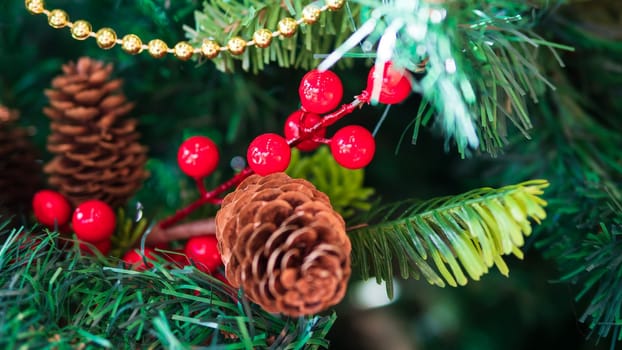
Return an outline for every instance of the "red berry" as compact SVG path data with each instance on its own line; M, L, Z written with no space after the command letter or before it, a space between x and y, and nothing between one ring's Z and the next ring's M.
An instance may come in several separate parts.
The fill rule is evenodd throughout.
M177 156L178 164L181 169L185 174L194 178L201 178L209 175L216 169L219 159L219 153L216 145L210 138L203 136L193 136L184 141L179 148Z
M71 213L71 206L64 196L57 192L49 190L41 190L34 195L33 202L33 208L34 214L38 221L44 225L49 227L62 226L68 223Z
M133 270L140 271L153 267L153 264L149 263L145 264L145 256L149 260L155 260L156 251L150 248L146 247L144 249L144 253L139 249L133 249L129 251L123 256L122 260L129 265Z
M284 134L287 141L289 142L300 137L302 133L301 124L306 128L310 128L319 123L322 119L319 115L298 110L290 115L286 120L284 128ZM312 151L319 147L320 143L310 140L311 136L309 136L307 140L298 143L295 147L302 151ZM312 135L315 137L324 138L326 133L326 128L320 128Z
M79 239L88 242L99 242L110 239L115 229L116 223L116 217L114 211L105 203L99 200L89 200L79 205L74 212L72 220L73 229Z
M400 103L406 99L410 95L412 88L410 79L413 79L407 70L400 70L393 68L392 63L389 61L385 63L384 70L382 77L382 82L378 102L385 104L395 104ZM371 95L374 87L374 83L376 79L380 78L380 74L375 71L375 66L371 68L368 77L366 91Z
M262 176L277 172L281 172L287 169L291 159L291 150L286 140L278 134L271 133L267 133L257 136L250 144L247 151L247 161L251 169L256 173Z
M214 273L218 267L222 265L221 255L220 254L217 246L218 242L214 235L207 235L203 236L191 237L187 242L184 250L189 259L194 262L198 269L207 273Z
M317 70L311 70L303 76L299 88L299 94L302 106L306 111L318 114L326 113L336 108L339 104L343 96L343 86L339 77L333 71L327 71L321 72Z
M368 165L371 161L375 152L375 141L371 133L366 129L357 125L350 125L343 128L336 132L331 141L330 145L332 154L336 161L345 168L354 169L362 168Z
M105 241L90 243L93 246L104 256L108 254L111 248L112 244L110 240L103 240ZM81 252L91 255L95 255L95 253L91 247L85 243L80 241L79 246Z

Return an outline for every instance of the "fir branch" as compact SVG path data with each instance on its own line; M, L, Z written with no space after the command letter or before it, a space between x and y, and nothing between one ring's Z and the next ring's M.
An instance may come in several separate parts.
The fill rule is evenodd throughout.
M508 120L528 138L527 130L531 128L525 100L527 95L536 102L545 85L553 87L540 72L536 58L540 47L571 50L569 47L549 42L541 38L531 30L539 18L529 14L541 3L528 5L521 1L506 1L499 5L497 1L473 2L450 2L353 0L363 6L363 13L369 13L353 35L320 64L319 69L327 69L347 54L356 54L355 47L360 44L364 48L376 47L375 55L377 71L389 60L414 72L420 72L423 64L427 71L420 81L413 81L413 90L422 95L422 105L414 116L412 143L416 142L420 126L429 124L432 115L437 115L436 122L446 137L448 148L450 140L455 143L461 155L466 156L470 149L480 149L495 155L506 142Z
M99 346L106 348L151 348L166 347L187 348L195 346L223 346L227 348L267 348L273 345L280 348L315 349L328 346L325 337L336 316L289 319L269 314L249 302L242 294L212 277L202 273L190 266L180 269L163 260L149 261L154 267L142 272L126 270L120 262L112 265L101 257L81 257L76 243L65 251L59 245L62 241L55 232L34 236L21 229L11 229L6 220L0 228L0 279L0 348L67 348Z
M516 144L510 151L521 156L512 158L504 173L493 175L506 181L514 181L533 176L546 176L552 184L547 194L550 212L555 214L555 220L547 220L535 236L535 246L540 249L545 257L555 261L560 271L559 281L578 287L575 299L586 304L580 320L588 325L595 337L612 339L612 348L621 341L622 323L619 316L622 312L620 277L622 269L620 237L622 214L622 167L620 163L620 150L622 146L621 132L598 121L600 117L607 122L619 113L605 109L606 104L599 104L595 114L587 111L595 107L587 102L586 96L573 88L570 75L576 73L563 70L556 64L551 64L548 68L552 82L559 87L558 91L544 95L531 112L540 116L536 120L538 132L533 141ZM597 76L608 73L591 70L590 74Z
M275 38L270 46L264 49L249 47L243 54L238 57L231 55L221 55L213 60L219 70L226 71L232 71L236 70L235 60L241 61L241 68L246 71L258 72L264 69L266 65L275 62L281 67L295 67L305 69L311 69L317 62L315 55L325 53L330 53L332 49L344 41L353 30L353 25L359 15L359 7L349 4L346 9L339 11L322 13L318 22L312 25L300 25L296 34L290 38ZM192 43L199 44L205 39L212 39L225 44L231 37L238 36L251 39L257 29L266 28L270 30L275 30L279 20L285 17L298 18L309 1L297 0L282 1L278 0L262 1L250 0L225 1L221 0L209 0L204 2L203 11L195 11L195 28L185 27L186 34Z
M339 165L335 160L328 147L322 146L312 155L304 158L295 147L292 151L292 156L290 165L286 171L288 175L294 178L302 178L307 180L314 184L318 190L327 194L331 200L331 204L335 210L341 214L345 219L349 219L359 211L367 211L371 208L370 197L375 193L374 188L364 187L364 169L358 169L354 170L345 168Z
M446 282L451 286L464 285L468 282L467 276L476 281L494 264L506 277L509 271L501 256L512 254L522 259L520 248L524 243L523 235L528 236L532 231L530 219L538 223L547 216L544 209L546 202L539 197L548 184L545 180L534 180L497 189L486 188L474 190L457 196L438 198L422 202L412 200L384 206L370 213L363 221L369 225L363 225L349 232L353 247L353 265L359 269L364 279L374 275L378 281L387 281L387 293L392 297L393 289L394 265L396 265L402 278L418 278L422 275L431 284L444 287Z

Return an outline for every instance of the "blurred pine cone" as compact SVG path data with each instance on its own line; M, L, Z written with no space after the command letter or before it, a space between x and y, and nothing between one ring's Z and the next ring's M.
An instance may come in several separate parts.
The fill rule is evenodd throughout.
M216 232L228 280L235 287L242 287L249 298L269 312L277 312L292 316L315 314L337 303L343 298L351 271L350 262L351 243L345 232L345 224L341 216L333 210L328 197L304 179L293 179L281 172L264 177L253 175L240 184L237 190L226 196L216 217Z
M119 79L109 80L114 66L83 57L75 63L71 62L62 67L63 74L52 80L52 89L45 91L51 106L44 108L44 112L51 120L51 133L48 139L47 149L56 156L45 166L44 171L50 175L49 183L76 205L87 199L98 199L106 202L112 206L124 205L127 201L140 187L148 175L144 168L147 158L147 149L138 143L140 135L136 130L137 120L123 117L133 108L133 104L128 102L120 89L123 82Z
M30 135L27 129L15 126L15 122L18 118L18 112L0 105L0 207L7 209L12 213L17 213L25 208L29 208L31 199L34 194L42 185L42 174L40 165L37 162L37 151L30 141Z

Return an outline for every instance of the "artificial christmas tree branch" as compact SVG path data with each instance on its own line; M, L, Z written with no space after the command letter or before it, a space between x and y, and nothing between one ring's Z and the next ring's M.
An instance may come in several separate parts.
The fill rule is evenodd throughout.
M510 272L501 256L511 254L522 258L523 235L528 237L532 231L530 220L540 223L546 216L544 209L546 202L539 197L549 184L541 179L528 182L496 189L487 188L475 190L453 197L436 198L426 201L407 201L386 205L363 215L355 221L365 224L347 232L353 243L353 265L359 270L364 278L374 277L378 280L386 281L388 296L393 297L393 277L398 274L393 268L394 264L399 266L399 274L402 278L423 276L429 283L442 287L448 284L452 286L465 285L468 280L463 271L473 280L478 280L495 264L504 276ZM436 270L427 261L430 257L434 263Z
M62 348L94 347L121 348L131 345L142 347L163 347L175 344L180 347L204 346L257 347L266 348L270 346L315 349L328 346L324 337L336 317L303 317L296 320L283 319L265 312L216 279L190 267L181 270L168 262L157 260L151 262L154 268L144 272L128 270L117 264L111 265L100 258L81 256L77 247L66 251L59 249L58 234L46 233L40 236L29 236L26 229L10 230L7 220L0 223L0 305L0 347L10 349L18 345L36 348L51 346Z

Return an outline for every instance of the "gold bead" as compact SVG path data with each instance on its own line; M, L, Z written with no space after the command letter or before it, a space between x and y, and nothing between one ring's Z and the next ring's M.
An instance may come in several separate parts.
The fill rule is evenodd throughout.
M209 59L213 59L213 58L217 57L220 52L220 45L216 42L213 40L205 39L202 43L201 48L201 52L203 56Z
M39 14L43 13L45 9L45 5L44 0L25 0L25 6L30 13L35 14Z
M182 41L182 42L177 43L174 48L174 55L178 58L185 61L191 58L194 52L194 48L187 42Z
M256 31L255 31L253 35L253 39L255 43L255 47L256 46L260 48L265 48L269 46L272 40L272 33L270 30L266 29L260 29Z
M227 47L230 52L235 55L239 55L243 54L246 48L246 41L242 38L237 36L230 39L227 44Z
M126 52L133 55L141 53L143 49L141 40L137 35L133 34L126 34L122 39L122 49Z
M79 20L75 22L74 22L71 28L71 33L73 38L77 40L83 40L87 39L92 31L92 27L90 23L84 20Z
M113 29L109 28L102 28L97 31L96 36L96 41L99 47L103 49L109 49L115 46L117 38L117 34Z
M304 8L303 9L302 14L302 18L305 24L312 24L316 23L320 16L321 12L321 11L317 6L313 5L309 5Z
M67 13L64 11L59 9L55 9L51 11L50 12L48 16L48 22L50 26L57 29L62 28L68 25L69 21L69 17Z
M293 36L296 32L297 30L298 24L295 19L287 17L282 19L278 22L279 33L280 32L284 37L289 37Z
M159 39L152 39L148 44L148 51L151 56L155 58L161 58L163 57L167 54L168 48L167 44L163 41Z
M325 0L325 3L329 10L333 11L340 10L345 4L345 0Z

